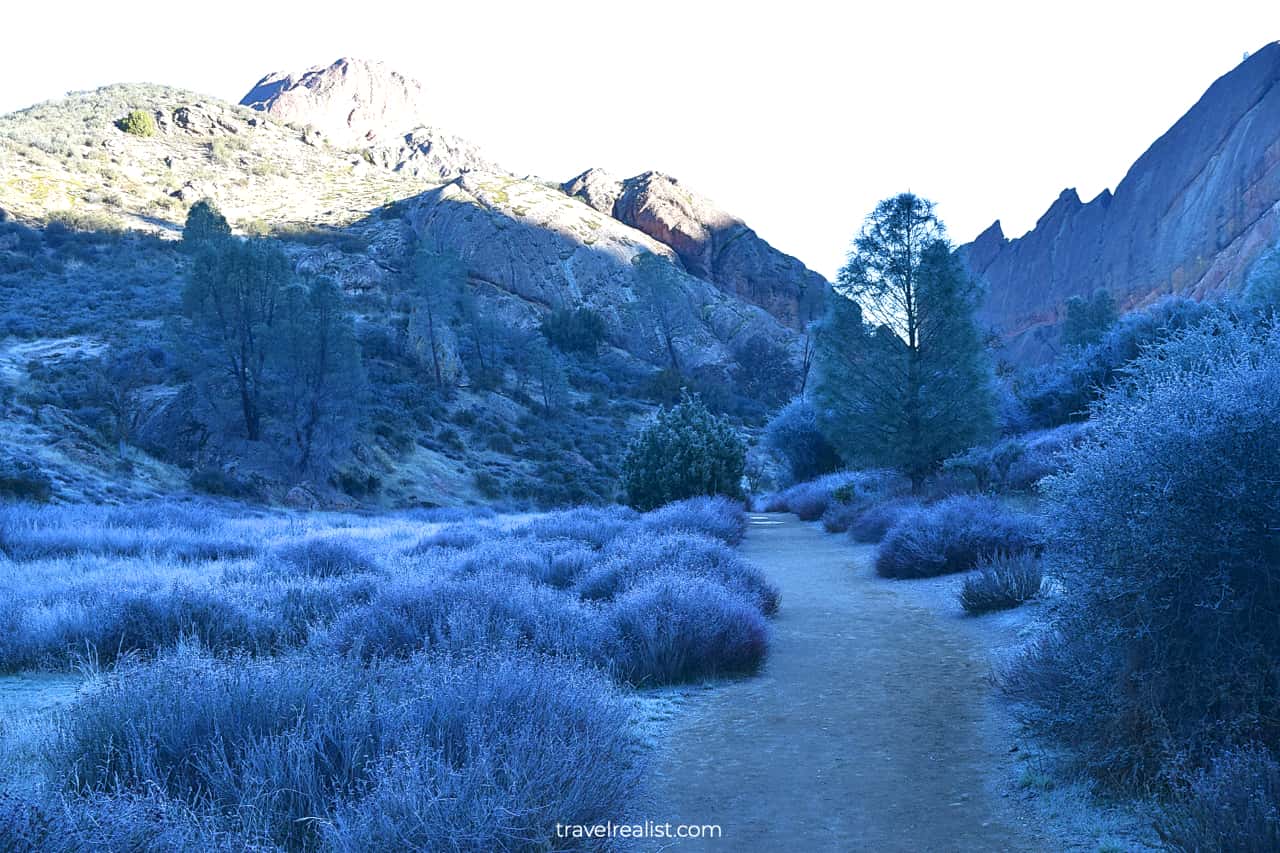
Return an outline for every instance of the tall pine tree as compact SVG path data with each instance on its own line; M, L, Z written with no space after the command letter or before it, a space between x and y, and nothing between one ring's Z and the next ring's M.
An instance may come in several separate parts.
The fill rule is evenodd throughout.
M844 459L856 465L893 467L906 473L917 486L944 458L981 440L991 431L994 420L989 368L974 319L978 290L954 256L931 202L907 192L880 202L866 220L837 281L826 316L817 333L814 395L822 428Z

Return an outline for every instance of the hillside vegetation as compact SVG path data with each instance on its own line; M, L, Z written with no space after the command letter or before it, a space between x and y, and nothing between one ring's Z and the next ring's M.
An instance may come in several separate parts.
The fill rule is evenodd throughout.
M765 401L790 392L795 373L757 367L791 360L789 333L769 319L765 337L751 337L765 313L681 272L670 252L655 283L547 305L511 284L484 279L483 242L442 245L438 234L426 239L419 200L443 185L374 162L368 150L335 148L315 129L281 124L263 113L161 86L121 85L75 95L0 118L0 303L1 472L0 487L15 497L104 501L196 490L302 506L433 505L485 500L540 505L613 500L626 438L657 403L676 401L682 387L702 391L708 404L743 423L762 417ZM359 417L342 441L299 468L277 442L237 440L224 411L193 382L183 297L194 257L179 240L191 206L212 197L236 235L274 241L298 276L334 280L352 320L365 380L357 397ZM424 279L412 260L422 250L457 259L460 279L447 295L432 273ZM632 315L673 297L664 344L633 332L656 327ZM487 210L477 199L467 217L532 217L520 228L553 235L556 224L536 222L535 211ZM555 188L539 188L587 220L601 215ZM496 176L478 179L489 195L528 184ZM443 327L428 337L424 317L443 314ZM586 344L564 317L591 330ZM442 353L450 364L445 378L436 370ZM484 204L511 206L513 201L486 197Z

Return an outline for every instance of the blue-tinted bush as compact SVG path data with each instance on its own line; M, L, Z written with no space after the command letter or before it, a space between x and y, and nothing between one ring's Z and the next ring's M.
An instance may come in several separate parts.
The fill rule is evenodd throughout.
M1210 310L1205 304L1181 297L1170 297L1148 308L1124 315L1110 328L1099 343L1071 349L1053 363L1031 371L1017 379L1015 386L1033 426L1045 428L1086 418L1092 402L1118 379L1126 367L1145 350L1203 319Z
M834 502L829 505L821 517L821 521L824 531L828 533L837 533L846 532L852 524L867 508L867 504L862 501L846 502Z
M851 540L855 542L872 544L879 543L904 514L918 510L921 506L918 501L908 498L898 498L876 503L862 510L849 524L848 533Z
M485 539L487 533L491 533L485 528L470 522L452 523L433 533L427 535L418 541L410 553L421 553L437 548L469 549L475 546Z
M121 655L131 653L149 654L176 645L182 638L194 638L212 650L258 652L274 650L280 642L283 626L269 615L257 610L253 603L227 589L179 585L167 590L118 596L112 607L104 607L95 614L94 631L79 638L79 644L68 644L74 651L85 652L102 663L111 662Z
M784 462L790 482L803 482L831 472L840 467L841 461L835 449L819 429L815 410L809 402L798 398L780 410L769 422L765 429L764 442L773 454Z
M1214 759L1208 769L1199 771L1178 786L1156 822L1156 828L1167 849L1181 853L1205 853L1211 851L1238 853L1269 853L1280 849L1280 765L1266 749L1255 745L1228 750Z
M884 537L876 557L876 572L882 576L892 578L920 578L970 570L984 560L998 553L1013 554L1037 548L1041 539L1040 527L1032 517L1009 508L997 500L985 497L963 496L950 498L903 514Z
M671 502L702 495L722 495L741 498L746 449L742 438L729 420L712 414L698 397L685 393L677 405L664 409L632 439L623 462L622 478L628 504L639 510L649 510Z
M489 648L526 648L540 652L598 660L606 653L603 629L598 610L558 591L538 586L524 579L496 572L453 578L439 578L420 583L401 583L380 590L366 606L351 610L338 619L331 632L331 642L340 653L354 652L365 658L406 657L421 650L474 651Z
M231 849L269 849L269 839L239 838L236 846L225 829L219 829L217 815L196 815L188 808L157 792L143 793L96 794L65 800L47 797L39 800L14 793L0 792L0 841L5 851L52 853L135 853L139 851L173 851Z
M643 518L643 525L659 533L680 532L697 534L717 539L729 545L738 545L746 535L747 522L742 502L722 497L697 497L669 504L645 514Z
M381 571L381 566L366 550L353 542L330 536L315 536L286 543L275 548L269 559L286 573L291 575L321 578L332 578L358 574L374 574Z
M763 503L766 512L792 512L805 522L819 519L835 499L834 494L838 489L855 484L864 476L863 472L835 472L807 482L797 484L776 494L766 497Z
M581 668L522 656L493 654L470 660L421 660L365 667L348 660L299 655L266 661L216 660L187 648L146 665L125 667L101 689L80 699L63 721L49 758L54 775L75 798L161 796L225 827L233 848L259 838L288 849L354 849L433 848L443 838L463 849L550 848L556 822L593 823L630 814L638 776L627 708L604 679Z
M860 472L831 492L831 497L820 519L827 533L845 533L864 511L875 505L895 499L909 490L910 484L906 478L894 472L886 470L871 470Z
M638 534L615 542L603 553L603 559L579 579L575 588L585 600L609 600L655 577L676 574L710 580L739 593L766 615L776 612L778 605L778 591L756 567L745 561L732 549L717 541L688 534Z
M1016 554L999 554L990 558L978 567L977 571L965 579L959 594L960 603L965 611L972 614L977 614L1013 608L1033 599L1040 594L1043 580L1043 572L1040 559L1037 555L1026 551Z
M39 502L47 501L53 496L54 484L49 474L41 469L32 461L20 459L7 455L0 455L0 499Z
M620 678L637 685L669 684L752 671L762 662L768 646L768 626L756 605L722 586L702 578L680 575L659 575L621 595L612 606L612 617L618 636L619 648L614 666Z
M1275 690L1276 660L1280 658L1280 593L1276 528L1280 499L1280 335L1273 326L1252 327L1225 317L1213 317L1140 358L1122 384L1109 392L1095 411L1092 435L1069 454L1066 472L1046 481L1047 570L1064 580L1067 593L1055 637L1010 680L1014 692L1030 701L1033 722L1077 748L1083 763L1106 782L1149 784L1184 766L1202 766L1216 751L1249 741L1280 748L1280 694Z
M602 547L623 533L640 516L633 509L620 506L601 507L581 507L549 514L533 520L522 527L521 531L541 540L573 540L585 543L597 549Z
M123 557L158 556L184 561L218 560L246 556L256 552L258 544L211 525L204 512L162 511L151 505L143 505L136 516L114 508L87 506L8 506L0 517L0 546L11 559L23 561L89 554ZM186 520L195 521L194 526L185 525Z
M1087 423L1070 423L1052 429L1036 431L987 445L979 446L947 459L942 466L942 473L956 479L961 487L982 492L1023 492L1031 490L1040 479L1060 469L1063 452L1082 440L1088 429Z

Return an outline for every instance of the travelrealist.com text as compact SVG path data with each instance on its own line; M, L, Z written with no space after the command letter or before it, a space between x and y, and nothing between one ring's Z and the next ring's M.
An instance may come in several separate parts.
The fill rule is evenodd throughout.
M616 824L612 822L593 824L556 824L556 837L568 839L594 839L617 838L642 839L659 838L719 838L723 835L721 825L673 824L668 822L657 823L650 820L642 823L626 823Z

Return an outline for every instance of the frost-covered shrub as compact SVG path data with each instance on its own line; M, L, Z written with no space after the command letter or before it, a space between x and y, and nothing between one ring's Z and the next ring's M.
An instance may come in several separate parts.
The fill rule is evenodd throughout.
M561 844L554 836L556 822L593 823L630 814L638 782L637 750L625 705L605 679L580 667L498 652L467 660L420 659L363 666L354 661L297 654L273 660L220 660L181 648L149 665L124 667L100 689L80 699L62 721L49 758L56 784L65 785L71 808L94 808L94 800L160 796L189 810L187 821L213 823L234 850L264 844L290 849L430 849L445 837L461 849L549 848Z
M892 578L918 578L965 571L974 568L983 560L999 553L1013 554L1038 548L1041 536L1037 521L1029 515L1011 509L993 498L965 496L951 498L903 514L884 537L876 556L876 572L882 576Z
M1025 551L1014 555L1000 554L992 557L979 566L977 571L965 579L959 594L960 603L966 612L976 614L1013 608L1033 599L1040 594L1043 578L1043 572L1040 559L1037 555Z
M1156 822L1157 832L1168 849L1177 853L1204 853L1208 851L1231 851L1235 853L1269 853L1280 849L1280 765L1266 749L1255 745L1225 751L1214 759L1208 769L1199 771L1178 786Z
M855 542L872 544L880 542L891 528L896 524L902 515L920 509L920 503L912 498L900 498L878 502L863 510L849 523L848 532L850 539Z
M1124 315L1109 329L1100 342L1070 350L1055 362L1027 372L1014 382L1032 426L1046 428L1087 418L1091 403L1120 377L1124 371L1144 350L1199 322L1210 310L1205 304L1183 297L1170 297L1150 307Z
M656 576L682 575L707 579L735 591L767 615L776 612L778 605L778 591L755 566L743 560L734 550L715 540L688 534L672 534L658 535L643 533L615 541L605 552L601 561L578 580L576 589L584 600L610 600Z
M846 502L834 502L829 505L821 517L821 522L826 533L839 533L846 532L853 523L867 508L867 504L862 501Z
M765 429L764 442L773 454L784 462L791 483L801 482L813 479L836 470L840 465L840 459L836 451L819 429L816 412L811 404L798 397L783 408L770 420Z
M717 539L729 545L738 545L746 535L747 521L741 502L723 497L698 497L672 503L645 514L642 522L645 527L661 533L680 532L697 534Z
M1255 740L1275 750L1280 744L1280 694L1276 689L1276 660L1280 658L1280 590L1276 527L1280 504L1280 333L1272 326L1251 327L1224 317L1213 317L1139 358L1125 382L1108 393L1094 413L1092 434L1069 454L1066 472L1046 481L1047 570L1065 582L1062 622L1051 641L1011 679L1011 689L1031 702L1034 723L1078 749L1083 763L1106 782L1148 784L1185 765L1201 766L1220 749Z
M0 499L40 502L48 501L53 495L53 479L32 461L20 459L3 454L0 458Z
M988 445L978 446L944 461L942 472L956 479L961 487L982 492L1022 492L1031 490L1040 479L1060 469L1062 452L1079 442L1087 431L1087 423L1069 423L1052 429L1036 431Z
M763 503L766 512L792 512L802 520L811 521L819 519L834 500L836 491L847 486L852 487L865 476L864 472L845 472L829 474L807 482L797 484L766 498Z
M758 608L742 597L707 579L682 575L658 575L618 597L610 613L618 636L619 650L614 666L619 676L630 683L646 686L669 684L752 671L762 662L768 646L768 627Z
M450 524L433 533L424 536L414 547L410 553L417 554L423 553L435 548L444 548L465 549L473 547L486 538L486 529L473 523L467 522Z
M114 603L98 607L93 623L75 644L70 636L67 643L106 664L121 655L132 653L151 654L174 646L184 638L196 639L209 649L221 652L237 651L262 652L274 650L279 643L282 626L270 615L259 610L254 603L226 588L177 586L166 590L113 596Z
M696 398L686 394L678 405L661 410L653 421L644 427L629 445L623 464L623 483L629 504L639 510L649 510L671 502L702 495L722 495L741 498L746 449L742 439L727 419L715 416Z
M342 654L354 651L364 658L403 658L423 650L458 652L520 647L543 653L597 659L604 654L604 641L598 611L571 596L504 573L494 572L463 577L431 579L420 583L403 582L381 589L367 605L350 610L335 622L328 640Z
M216 816L195 814L182 804L154 791L143 794L124 792L110 794L98 793L66 799L55 797L38 798L16 792L0 792L0 839L5 840L5 851L38 851L42 853L133 853L140 850L175 851L217 849L227 843L226 833L218 828Z
M381 571L380 565L365 549L350 541L330 536L316 536L283 544L274 549L267 559L269 565L274 564L275 570L294 575L322 578L332 578L365 573L373 574Z
M600 548L621 534L638 518L638 514L630 508L621 506L603 507L581 507L548 514L532 520L523 526L520 531L541 540L574 540L585 543L594 548Z
M841 533L846 531L864 511L878 504L896 499L910 489L910 482L902 475L886 470L857 471L851 479L831 492L831 499L821 517L824 529L830 533Z
M189 519L177 511L166 512L144 503L135 514L117 508L88 505L60 506L15 505L6 507L0 518L0 548L12 559L25 561L92 554L125 558L142 557L163 557L184 562L226 559L251 555L260 545L237 531L223 529L223 525L207 522L202 511L194 510ZM181 522L191 520L192 526Z

